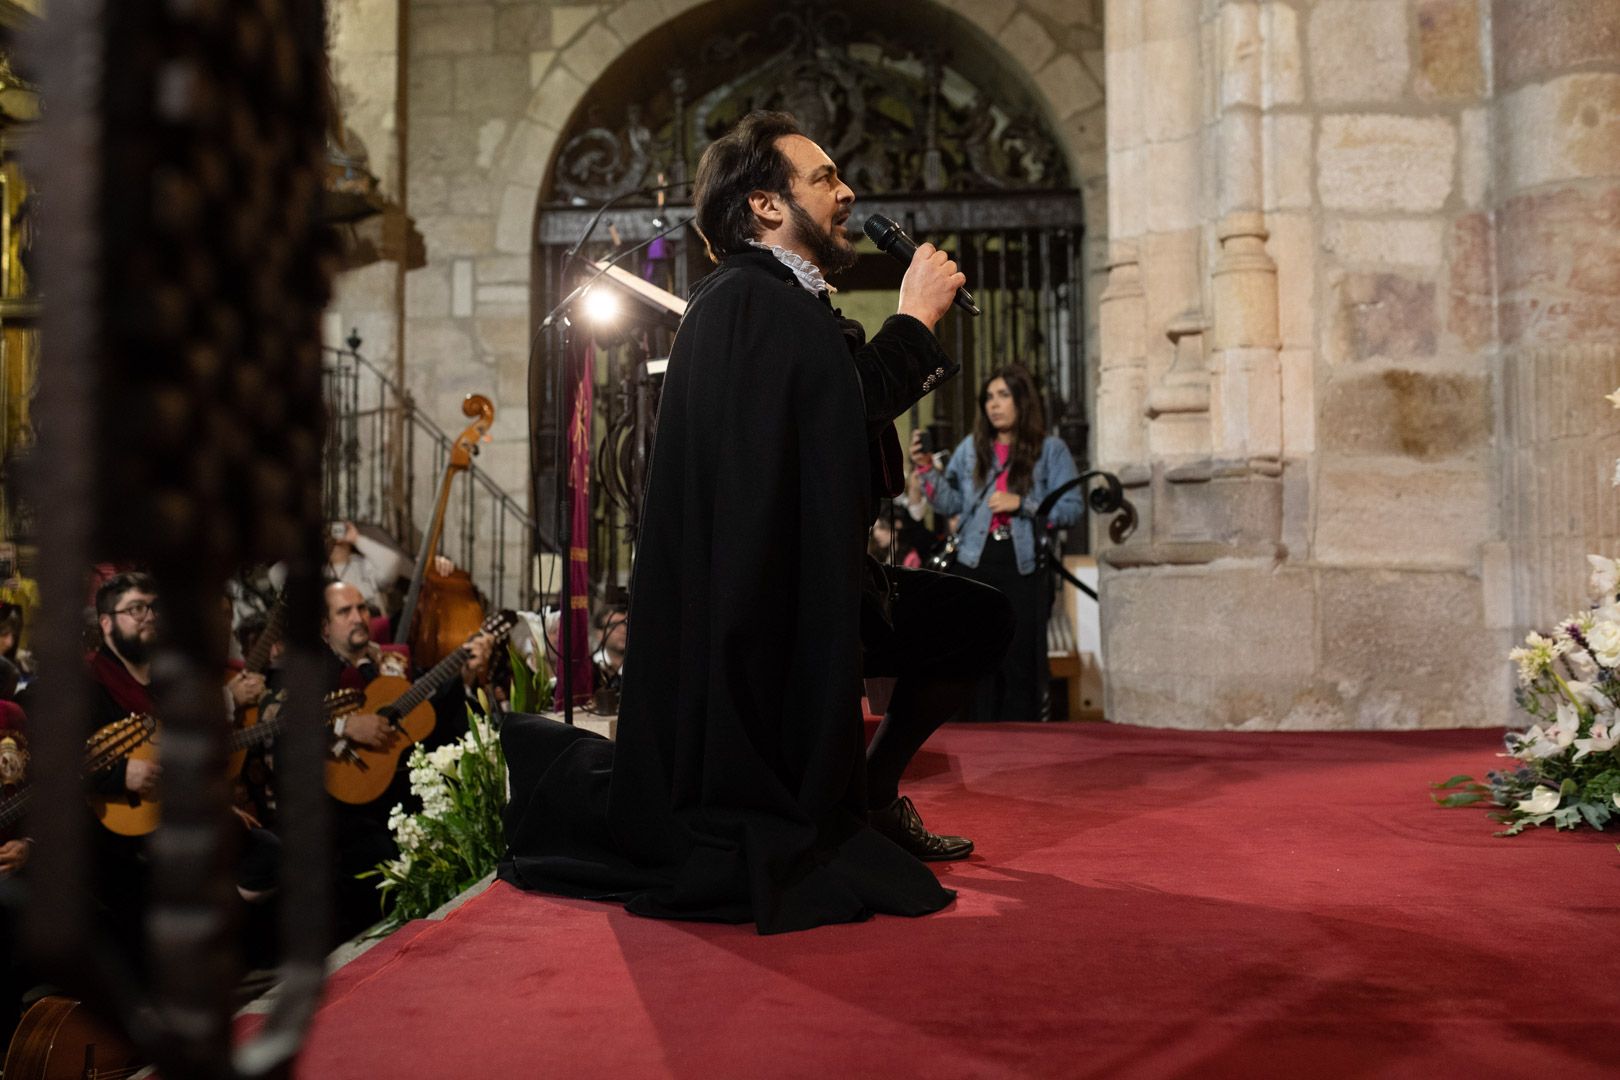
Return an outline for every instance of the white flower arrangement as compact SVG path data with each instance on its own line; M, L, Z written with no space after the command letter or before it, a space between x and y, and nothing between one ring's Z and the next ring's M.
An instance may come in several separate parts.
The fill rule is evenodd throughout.
M1507 826L1501 836L1550 823L1561 830L1585 824L1602 831L1612 819L1620 819L1620 606L1620 561L1592 554L1588 583L1592 606L1565 619L1547 636L1532 632L1508 657L1518 668L1518 702L1534 721L1525 731L1511 731L1505 736L1506 755L1520 762L1517 768L1487 773L1484 784L1462 774L1436 785L1435 800L1445 807L1462 806L1488 801L1501 808L1493 815ZM1610 399L1620 398L1620 389Z
M501 814L507 798L506 766L495 721L468 708L468 731L461 739L429 751L418 744L407 759L411 792L422 807L413 814L400 804L392 808L387 824L400 853L362 877L376 876L386 915L381 930L386 933L410 920L426 916L491 872L505 848Z

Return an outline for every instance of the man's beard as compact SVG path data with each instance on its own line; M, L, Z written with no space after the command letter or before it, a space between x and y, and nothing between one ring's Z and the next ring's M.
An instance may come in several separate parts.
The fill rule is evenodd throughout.
M789 197L786 201L797 239L810 254L811 259L824 275L831 275L853 267L859 259L853 247L847 240L840 240L832 230L821 228L797 202Z
M123 659L132 664L143 664L150 658L151 644L142 639L140 629L129 635L124 634L115 624L111 631L111 643L116 653Z
M348 656L357 656L365 651L371 640L369 626L361 625L352 629L342 640L342 649Z

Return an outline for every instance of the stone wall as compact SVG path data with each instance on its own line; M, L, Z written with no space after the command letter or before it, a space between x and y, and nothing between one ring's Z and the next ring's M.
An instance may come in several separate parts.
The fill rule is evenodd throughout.
M340 0L329 5L330 64L339 109L352 144L348 152L365 156L384 196L402 204L408 197L403 169L398 86L400 75L401 0ZM380 261L336 276L333 296L325 318L324 335L327 344L339 348L352 330L362 335L364 355L387 371L398 371L404 279L396 262ZM375 219L361 228L374 233L379 223ZM375 243L375 235L363 238Z
M1495 243L1501 371L1505 533L1511 552L1515 620L1520 627L1544 625L1582 603L1586 553L1620 551L1620 500L1612 483L1620 442L1620 418L1603 396L1620 386L1620 3L1589 3L1582 0L1498 0L1492 5L1497 152L1494 159L1492 214L1465 222L1471 250ZM1451 304L1472 317L1485 282L1477 276L1450 296Z
M1498 486L1498 367L1492 157L1493 85L1486 60L1491 11L1483 0L1335 0L1213 3L1200 0L1119 0L1108 7L1112 253L1104 313L1101 461L1125 473L1147 510L1143 534L1105 557L1104 634L1111 719L1173 726L1390 727L1498 724L1508 715L1507 647L1513 611Z
M1510 718L1509 677L1501 655L1514 636L1580 603L1586 551L1615 549L1617 500L1611 481L1620 427L1603 395L1620 381L1620 5L1560 0L1276 0L1267 3L1133 0L1108 7L1112 251L1104 303L1101 459L1126 473L1147 509L1144 535L1106 556L1104 628L1112 719L1165 725L1283 727L1496 725Z

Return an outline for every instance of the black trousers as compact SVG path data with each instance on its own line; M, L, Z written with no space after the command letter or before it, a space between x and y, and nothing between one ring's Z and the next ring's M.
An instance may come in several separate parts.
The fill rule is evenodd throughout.
M893 600L891 625L868 623L863 632L866 677L895 676L897 680L887 713L868 749L868 802L873 808L887 806L897 796L899 776L932 732L962 708L974 683L997 673L1016 629L1012 604L997 590L965 578L919 569L883 567L891 583Z
M1050 572L1039 570L1027 575L1019 573L1013 542L988 540L977 568L954 564L953 573L991 587L1007 598L1015 615L1015 629L999 670L982 675L975 688L964 719L978 722L1043 720L1049 680L1046 631L1053 600Z

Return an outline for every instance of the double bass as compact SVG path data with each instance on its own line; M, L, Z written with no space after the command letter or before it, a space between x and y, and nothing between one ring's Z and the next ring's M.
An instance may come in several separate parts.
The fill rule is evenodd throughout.
M457 474L469 469L481 443L491 441L488 432L494 421L494 406L486 396L468 393L461 409L472 420L451 445L448 464L441 480L434 513L425 532L406 600L395 633L395 644L407 644L416 670L428 670L477 632L486 614L469 573L458 568L443 576L432 565L438 550L453 480Z

